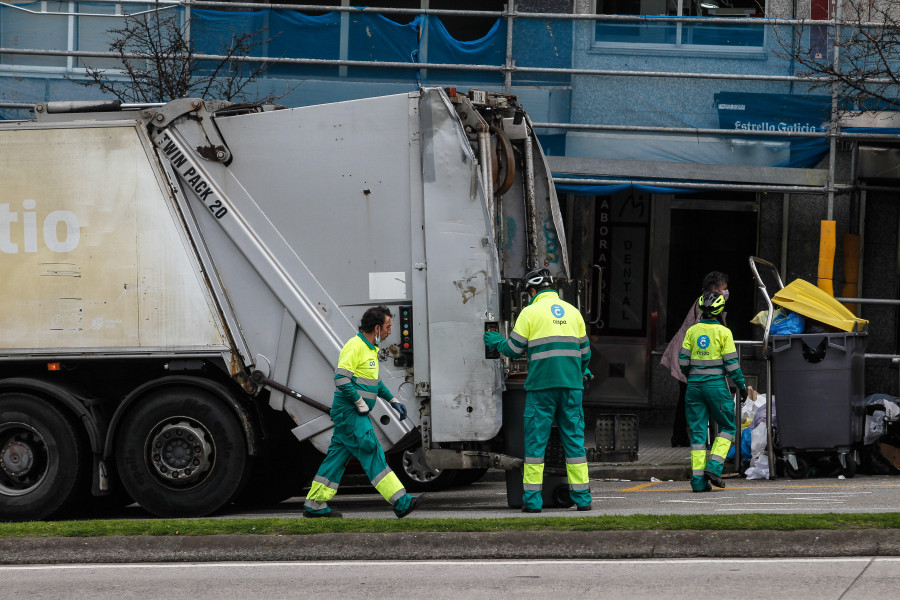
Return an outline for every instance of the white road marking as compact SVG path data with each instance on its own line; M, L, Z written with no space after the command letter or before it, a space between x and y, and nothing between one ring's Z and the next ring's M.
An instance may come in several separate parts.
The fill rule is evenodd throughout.
M825 495L833 495L854 496L860 494L872 494L873 492L869 491L847 492L827 492L823 491L811 492L804 492L791 491L787 492L759 492L746 494L749 496L781 495L798 495L805 494L818 496Z
M496 566L571 565L596 565L600 563L632 564L636 565L659 564L709 564L720 565L724 563L744 564L749 563L771 563L775 564L796 563L852 563L875 562L900 562L900 557L832 557L830 558L745 558L649 559L543 560L492 560L400 561L366 561L268 562L264 561L248 562L170 563L79 564L63 565L10 565L0 566L0 571L81 570L146 569L254 568L259 567L291 567L295 568L316 567L330 567L341 568L365 566L369 567L388 566L394 567L425 566L464 566L473 567Z

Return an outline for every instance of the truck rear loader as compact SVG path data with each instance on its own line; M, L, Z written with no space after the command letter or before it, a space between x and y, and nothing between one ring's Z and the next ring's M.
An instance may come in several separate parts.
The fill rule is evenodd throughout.
M32 120L0 123L0 263L4 286L0 298L0 519L42 519L80 508L136 503L157 516L207 516L230 502L277 501L298 493L318 466L331 436L330 407L336 358L367 307L383 303L395 313L393 333L379 352L382 380L410 410L404 422L381 399L370 415L383 447L434 473L520 465L502 449L504 378L526 367L489 355L481 341L485 329L507 333L528 297L518 281L527 270L543 265L562 281L562 294L573 303L587 294L586 286L569 279L561 217L546 163L529 119L515 97L474 90L427 88L413 93L292 109L181 98L160 106L121 106L113 102L39 104Z

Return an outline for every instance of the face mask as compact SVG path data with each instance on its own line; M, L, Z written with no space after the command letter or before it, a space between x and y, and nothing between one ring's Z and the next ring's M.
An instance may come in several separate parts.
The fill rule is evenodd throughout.
M726 301L729 299L729 290L726 289L726 290L721 293Z
M380 334L376 333L374 341L375 346L379 346L381 341L381 339Z

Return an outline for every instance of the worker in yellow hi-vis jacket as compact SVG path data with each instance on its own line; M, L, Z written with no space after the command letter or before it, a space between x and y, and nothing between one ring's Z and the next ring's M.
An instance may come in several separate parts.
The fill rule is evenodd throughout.
M304 507L304 517L342 517L341 513L332 510L326 503L335 496L347 463L351 457L357 458L375 488L393 508L396 516L402 518L414 510L428 496L423 494L415 498L408 494L396 475L387 465L384 452L377 438L370 420L369 413L379 396L389 401L402 420L407 417L407 408L396 399L379 377L378 346L391 332L392 314L386 306L368 308L361 318L360 332L344 345L340 355L334 377L336 389L330 413L334 426L331 444L310 488Z
M525 453L523 473L523 512L538 513L542 510L542 490L545 452L553 423L557 423L565 454L570 496L579 511L592 510L584 439L583 380L592 378L588 366L590 359L590 344L583 319L577 308L563 301L552 286L553 279L547 269L538 269L525 274L524 283L531 297L529 305L520 312L509 340L497 332L486 332L483 338L485 345L512 358L527 356L529 372L525 382L526 402L524 413Z
M687 389L685 402L686 418L690 431L692 474L691 485L693 492L706 492L711 490L711 483L719 487L726 487L721 478L725 457L735 437L734 404L727 384L726 373L740 389L741 400L745 399L747 394L744 376L740 368L738 358L731 331L717 320L725 305L725 297L717 292L706 292L698 300L701 320L687 330L679 357L679 366L687 378ZM708 424L711 415L719 426L719 432L712 445L708 462L706 445Z

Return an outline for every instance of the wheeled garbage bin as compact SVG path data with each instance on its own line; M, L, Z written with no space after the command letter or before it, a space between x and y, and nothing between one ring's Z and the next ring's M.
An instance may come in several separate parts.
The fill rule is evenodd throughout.
M506 390L503 395L503 427L504 453L519 458L524 458L524 411L526 394L523 381L507 381ZM543 507L569 507L574 504L569 495L567 476L553 475L547 473L548 469L552 468L565 470L565 457L558 431L554 424L545 454L545 470L542 488ZM506 480L507 500L509 508L521 508L523 504L523 469L506 470Z
M772 262L751 256L748 263L768 308L762 342L767 363L767 411L771 410L767 423L767 452L769 465L775 467L777 457L784 460L785 474L794 479L808 476L809 466L803 455L836 452L844 476L849 477L856 472L855 446L862 441L864 432L864 368L868 321L856 316L828 293L807 281L797 279L785 286ZM776 303L782 308L806 317L810 323L828 327L827 332L778 335L772 332ZM767 269L777 285L777 293L771 297L758 267Z
M779 445L783 453L819 451L831 451L840 453L842 462L846 461L853 447L863 439L865 417L864 394L864 368L867 332L838 332L817 334L773 335L770 339L773 396L777 401L776 422Z

